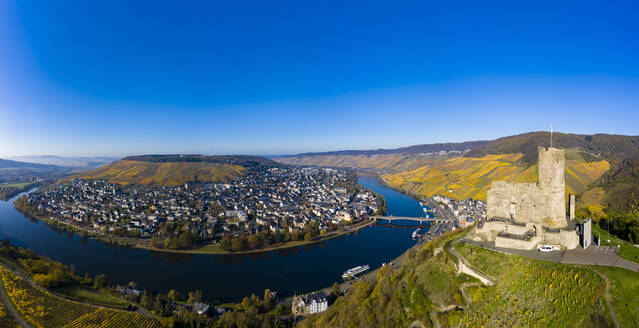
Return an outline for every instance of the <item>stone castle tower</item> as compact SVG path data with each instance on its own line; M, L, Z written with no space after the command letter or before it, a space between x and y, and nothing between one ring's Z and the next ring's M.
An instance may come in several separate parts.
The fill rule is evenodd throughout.
M567 226L565 198L565 155L564 150L551 147L549 148L538 147L538 183L513 183L502 181L493 181L491 187L487 192L487 216L511 219L521 223L533 223L552 228L562 228Z
M550 227L563 227L567 226L565 197L565 154L564 150L550 147L546 149L542 147L538 147L538 185L545 199L546 207L546 214L541 223Z

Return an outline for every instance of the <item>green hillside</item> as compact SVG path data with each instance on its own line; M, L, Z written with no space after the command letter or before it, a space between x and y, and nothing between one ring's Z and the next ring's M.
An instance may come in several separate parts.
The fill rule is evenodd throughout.
M326 312L308 317L297 326L301 327L546 327L613 327L613 320L606 302L606 282L593 267L570 266L499 253L458 242L464 232L453 232L410 250L400 267L382 267L373 281L364 280L355 283L346 295L339 298ZM639 273L614 268L601 270L602 274L612 281L610 292L613 299L612 306L622 323L632 323L631 313L626 313L624 300L634 307L637 303L630 295L639 295ZM462 256L474 270L480 272L495 284L489 287L471 276L457 273L458 258L454 254Z

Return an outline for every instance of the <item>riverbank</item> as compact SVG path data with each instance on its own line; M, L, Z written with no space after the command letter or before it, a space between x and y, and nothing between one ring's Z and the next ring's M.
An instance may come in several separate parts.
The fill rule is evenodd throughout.
M126 284L133 280L150 291L166 293L170 287L183 294L195 290L201 290L207 299L223 302L239 302L244 296L254 294L259 295L266 289L277 291L280 298L323 288L341 280L341 275L346 269L362 264L369 264L373 270L404 252L416 243L411 238L411 228L382 225L371 222L363 222L356 226L347 227L350 231L341 231L340 235L330 235L331 239L297 242L284 245L271 244L269 249L257 252L241 253L210 253L212 246L207 247L208 254L162 251L135 247L128 241L129 247L124 247L115 239L104 242L96 241L96 237L75 230L71 227L40 219L28 219L13 206L12 202L0 201L0 239L9 238L20 246L29 248L52 259L74 266L80 276L87 272L91 275L106 274L113 284ZM413 216L421 212L418 202L375 183L371 187L386 198L388 215L403 216ZM224 281L224 284L215 284L210 281Z
M227 255L232 255L251 254L279 250L301 246L314 244L325 241L344 235L356 232L375 223L374 221L363 220L351 226L347 226L337 232L332 232L321 238L310 240L301 240L271 245L267 247L258 249L237 251L230 251L223 249L220 243L212 244L207 244L201 247L193 249L171 249L157 248L150 246L150 240L113 235L93 232L75 224L53 220L43 215L39 215L36 209L22 205L18 202L14 202L14 208L29 218L40 220L50 225L64 229L70 232L82 235L82 236L110 244L152 251L179 254Z
M308 241L304 240L292 241L281 244L275 244L265 248L251 250L233 251L224 250L219 243L215 244L208 244L200 248L194 249L179 250L165 249L160 249L152 247L147 244L141 245L143 244L130 245L130 246L141 249L164 252L169 253L188 254L231 255L252 254L279 250L301 246L314 244L332 239L344 235L356 232L375 223L376 222L366 220L354 225L346 228L339 231L328 234L324 237L317 239Z
M32 181L25 182L15 183L10 183L0 184L0 200L5 201L33 188L39 186L42 182Z

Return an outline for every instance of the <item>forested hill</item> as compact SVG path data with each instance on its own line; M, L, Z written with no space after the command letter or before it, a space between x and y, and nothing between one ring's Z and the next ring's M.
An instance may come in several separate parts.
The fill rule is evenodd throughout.
M589 154L604 158L612 163L615 168L625 159L636 157L639 153L639 136L630 136L603 134L586 135L559 133L553 133L553 146L566 149L578 149L584 152L583 157L594 160ZM491 154L496 155L521 153L525 156L521 157L523 161L532 163L537 161L538 146L548 147L550 144L550 133L545 131L538 131L500 138L474 148L463 156L468 157L481 157Z
M283 165L265 157L244 155L220 155L216 156L198 155L191 155L177 154L175 155L151 155L131 156L123 158L123 160L132 161L155 162L161 163L176 162L180 162L195 163L199 162L204 163L213 163L229 165L239 165L247 168L272 167L278 167Z
M73 178L88 179L103 179L109 182L124 185L137 184L171 186L194 182L202 182L225 183L254 171L274 167L278 167L283 165L265 158L256 156L216 156L194 155L145 155L127 157L117 162L76 176Z

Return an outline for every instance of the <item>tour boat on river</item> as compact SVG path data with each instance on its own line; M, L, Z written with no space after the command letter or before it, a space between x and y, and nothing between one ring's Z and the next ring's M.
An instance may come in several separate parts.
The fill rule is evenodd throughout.
M349 269L343 273L342 278L345 279L353 278L360 274L369 270L369 265L365 265L363 266L359 266Z

